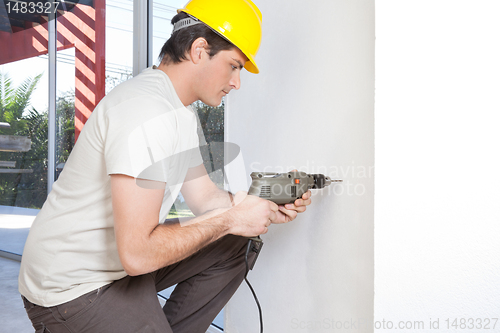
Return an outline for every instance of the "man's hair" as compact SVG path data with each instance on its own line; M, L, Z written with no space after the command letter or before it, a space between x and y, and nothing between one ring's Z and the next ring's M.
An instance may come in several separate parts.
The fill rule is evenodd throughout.
M202 23L183 28L173 33L169 39L164 44L160 53L159 59L162 63L169 64L171 63L176 64L188 59L187 56L191 48L192 44L197 38L202 37L207 41L209 49L209 56L212 57L216 55L219 51L225 50L229 50L235 47L233 44L215 32L209 27L206 24ZM189 17L185 12L181 12L174 16L171 21L172 25L182 19Z

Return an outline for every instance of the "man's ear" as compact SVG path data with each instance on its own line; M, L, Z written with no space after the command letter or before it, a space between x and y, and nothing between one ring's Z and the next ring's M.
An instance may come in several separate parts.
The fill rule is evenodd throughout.
M190 57L192 62L196 64L197 64L201 61L202 57L206 54L206 50L208 49L208 43L205 38L201 37L199 37L192 43L190 51Z

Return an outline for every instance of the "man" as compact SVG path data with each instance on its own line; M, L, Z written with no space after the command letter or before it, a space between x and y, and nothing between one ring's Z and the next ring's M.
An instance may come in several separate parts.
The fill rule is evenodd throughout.
M163 48L161 65L147 70L116 88L101 101L86 124L65 167L31 229L24 251L18 286L36 332L190 332L204 332L241 283L245 273L245 250L248 238L266 233L271 223L284 223L292 220L310 204L310 192L286 207L241 192L234 196L216 187L208 177L199 154L196 117L187 106L198 100L216 106L231 90L240 88L240 71L244 68L258 74L254 58L260 43L261 12L248 0L193 0L173 18L174 28L172 36ZM162 224L179 190L196 217L185 223ZM156 292L178 284L163 309L159 305Z

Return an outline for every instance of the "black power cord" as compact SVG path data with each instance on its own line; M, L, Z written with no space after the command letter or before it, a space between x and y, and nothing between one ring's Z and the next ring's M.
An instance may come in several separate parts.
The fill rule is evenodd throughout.
M245 274L244 279L251 291L256 302L258 308L260 320L260 333L263 333L263 321L262 310L256 294L253 288L247 278L248 273L252 269L255 262L262 246L262 240L258 239L249 239L246 251L245 258L246 271ZM250 251L256 252L256 256L253 262L252 267L249 267L248 258ZM255 245L254 243L259 243Z

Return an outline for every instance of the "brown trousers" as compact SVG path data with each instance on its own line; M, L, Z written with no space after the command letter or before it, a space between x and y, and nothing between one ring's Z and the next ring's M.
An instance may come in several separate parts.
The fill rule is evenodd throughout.
M240 285L245 275L245 263L244 259L248 238L229 235L209 245L200 251L180 262L151 273L135 277L128 276L66 303L51 307L44 307L36 305L23 298L26 311L37 333L139 333L204 333L211 323ZM163 308L159 304L157 292L176 284L177 285ZM250 264L255 258L255 252L248 255Z

